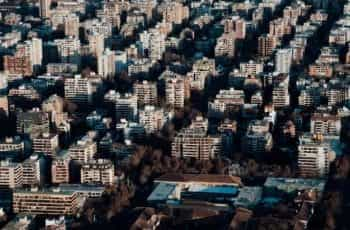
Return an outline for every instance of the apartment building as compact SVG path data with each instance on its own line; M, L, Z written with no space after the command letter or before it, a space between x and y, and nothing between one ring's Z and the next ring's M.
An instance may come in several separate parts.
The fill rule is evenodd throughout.
M179 2L167 2L169 3L164 3L166 4L162 12L164 21L167 22L180 25L185 20L189 18L189 8L181 3Z
M1 186L13 189L19 187L21 187L23 182L23 169L21 164L19 163L12 162L8 160L2 160L4 161L0 161L0 186Z
M47 113L41 111L37 108L35 108L26 112L20 111L17 112L16 129L17 133L22 134L27 134L33 136L34 136L43 132L45 133L49 132L50 127L49 124L49 117Z
M82 164L81 171L81 183L106 184L112 184L114 181L114 167L113 163L109 160L105 159L99 159L95 160L90 160Z
M222 117L226 114L230 112L235 111L241 107L244 103L245 98L243 90L236 90L233 88L231 88L227 90L220 90L213 102L209 102L208 105L208 116L215 117Z
M310 130L312 134L318 134L336 136L340 135L341 127L341 118L337 115L330 114L328 113L315 113L311 116L311 120L310 122L311 126Z
M154 82L150 82L145 80L143 81L134 83L133 88L134 93L137 97L137 99L139 107L141 106L148 105L156 105L158 101L158 97L157 84Z
M283 48L285 49L278 49L275 56L275 68L276 72L288 74L289 73L292 66L292 49L288 48Z
M172 144L172 156L179 157L192 157L198 159L206 160L211 159L215 157L220 154L221 150L221 138L214 136L208 136L203 129L193 128L187 128L178 133L174 140Z
M80 75L76 75L72 78L66 78L64 82L64 86L65 98L79 104L83 104L87 105L92 103L94 98L99 92L100 86L102 85L102 81L100 78L96 77L83 77Z
M51 177L52 175L51 182L54 184L58 184L69 183L70 181L70 166L71 158L69 154L69 151L63 150L57 155L56 155L52 161L51 168Z
M44 189L33 188L31 189L18 189L14 190L13 195L13 211L16 213L34 214L49 215L72 215L76 213L76 212L82 204L82 200L79 196L77 192L73 191L62 191L58 188Z
M258 156L263 153L270 151L272 149L273 141L271 133L269 132L270 124L268 121L264 120L254 120L252 121L251 121L248 127L246 134L243 138L242 141L242 145L241 147L243 152L250 154L252 154Z
M326 138L328 137L321 134L314 134L316 135L309 134L305 134L299 139L298 154L298 163L299 175L303 177L323 177L329 174L330 163L334 160L337 153L334 147L338 148L340 143L334 144L335 140L330 140Z
M276 36L265 34L263 35L259 36L258 41L258 53L260 57L267 57L272 55L274 51L278 44L278 40Z
M164 125L168 119L170 119L168 114L166 114L162 108L156 108L155 106L147 105L146 105L143 110L140 110L139 117L140 124L142 124L145 128L146 133L154 133L161 130Z
M240 72L247 75L252 75L254 76L263 72L263 67L264 67L263 63L258 63L251 60L249 62L241 63L240 64Z
M7 137L0 141L0 159L8 159L6 158L14 159L18 160L23 158L25 149L24 142L19 136L16 136L12 137Z
M85 162L89 160L94 158L94 157L97 152L97 146L96 142L92 141L93 140L86 138L82 138L84 139L79 140L75 143L71 145L68 149L68 153L70 156L71 160L77 161L81 163L81 162Z
M167 78L165 81L165 90L166 104L170 105L175 108L180 108L184 107L185 101L185 99L189 98L190 94L189 89L190 89L190 85L189 81L185 77L177 76L175 77Z
M59 139L57 134L51 133L42 133L34 138L33 141L32 147L34 152L39 153L43 153L46 155L51 157L55 155L59 149Z
M38 157L40 156L36 155L31 155L29 158L22 162L23 177L22 178L22 184L26 186L38 186L43 184L44 183L43 179L44 173L43 174L44 166L44 160Z

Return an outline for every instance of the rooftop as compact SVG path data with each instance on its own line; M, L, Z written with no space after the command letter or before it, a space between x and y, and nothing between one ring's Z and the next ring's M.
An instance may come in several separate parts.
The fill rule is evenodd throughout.
M221 185L225 184L230 185L242 185L241 179L242 178L233 176L217 174L189 174L171 173L167 173L156 179L155 182L159 182L178 183L189 183L193 182L202 183L217 184Z

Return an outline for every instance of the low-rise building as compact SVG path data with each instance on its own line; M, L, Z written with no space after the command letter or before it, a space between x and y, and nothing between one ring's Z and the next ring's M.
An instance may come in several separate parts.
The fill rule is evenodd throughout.
M62 191L58 188L44 189L33 188L31 189L16 189L13 194L13 211L16 213L32 214L51 215L72 215L76 213L82 204L82 199L76 191Z

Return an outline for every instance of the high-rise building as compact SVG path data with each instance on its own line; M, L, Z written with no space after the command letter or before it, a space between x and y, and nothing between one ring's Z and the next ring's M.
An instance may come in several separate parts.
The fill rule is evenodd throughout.
M79 68L81 64L81 54L80 52L81 46L79 38L73 37L66 37L68 38L54 40L54 44L57 46L58 56L61 62L66 63L76 64Z
M340 116L327 113L314 113L311 117L311 126L310 130L312 134L332 135L336 136L340 135L341 127L341 120Z
M283 49L278 49L275 56L275 68L276 72L289 74L292 64L292 50L289 48L285 48Z
M28 186L36 186L43 185L44 181L43 182L44 171L43 173L44 167L44 161L37 155L32 155L22 163L23 177L22 184Z
M101 79L96 77L97 78L91 77L83 77L80 75L76 75L72 78L66 78L64 83L65 97L67 99L79 104L83 104L88 105L92 103L94 98L95 94L97 94L99 90L102 83Z
M23 178L23 172L22 165L19 163L11 162L8 160L3 160L5 161L0 161L0 186L14 189L12 188L20 187L22 186Z
M81 168L81 183L104 184L112 184L114 181L114 167L113 163L109 160L103 159L99 159L95 160L91 160L87 162L83 163L82 167Z
M316 62L316 63L309 65L309 75L313 77L330 78L333 76L333 67L331 64L323 63Z
M42 153L48 156L52 157L56 154L59 149L59 139L57 134L49 133L43 133L40 135L36 136L33 140L33 151L37 153Z
M116 125L117 134L122 135L123 139L129 141L139 140L143 140L145 136L146 132L145 131L145 127L139 123L135 122L130 122L125 119L121 119Z
M274 50L277 46L277 37L272 35L266 34L265 35L261 35L258 39L258 52L259 56L263 57L267 57L273 54Z
M30 76L33 74L33 70L31 61L29 56L24 56L14 55L16 56L9 55L5 55L3 58L3 64L4 70L11 74L19 74L25 76Z
M8 116L9 114L9 104L8 97L6 96L0 96L0 115L3 115Z
M146 133L153 133L158 131L162 129L163 126L168 118L163 109L158 109L154 106L148 105L146 105L143 110L140 111L139 116L140 124L142 124L145 128Z
M277 36L280 40L281 39L286 35L287 35L291 34L292 30L292 26L289 23L287 19L283 18L279 18L274 20L269 23L269 34L273 36Z
M105 2L104 6L103 4L103 9L97 11L96 13L98 18L101 18L109 23L114 27L118 29L120 28L121 20L120 15L123 7L122 7L121 3L117 2Z
M281 108L288 107L290 104L290 98L288 89L289 85L289 79L287 75L278 75L274 77L273 82L272 99L272 103L275 108Z
M233 88L231 88L227 90L220 90L213 102L209 102L208 105L208 116L215 117L222 117L226 115L231 112L238 111L244 103L245 98L244 91L242 90L236 90Z
M50 130L50 126L49 117L47 113L41 111L37 108L32 109L34 110L26 111L27 112L20 111L17 113L16 128L16 129L19 134L27 134L33 136L35 136L41 133L49 132Z
M105 100L114 105L116 116L116 121L118 122L122 119L126 119L132 121L136 119L137 117L138 112L137 99L137 95L128 93L124 94L120 94L119 92L115 92L114 90L110 90L105 96Z
M69 183L70 181L70 160L69 152L64 150L59 154L55 156L52 162L51 169L51 177L52 175L51 182L54 184L58 184Z
M189 80L184 77L178 76L174 77L166 78L165 83L165 90L166 104L173 106L175 108L180 108L184 107L185 101L185 99L189 98L190 94L189 89L190 91L190 85Z
M115 75L127 70L127 56L126 52L122 51L111 51L110 49L106 48L101 55L97 56L98 60L98 74L104 77L114 77Z
M104 40L105 38L103 34L91 33L89 35L88 33L89 49L89 50L93 56L97 57L97 58L101 57L104 51ZM102 76L104 76L103 74Z
M184 20L189 18L189 8L181 3L179 2L168 2L170 3L166 3L166 5L163 10L163 18L166 22L170 22L176 24L181 24Z
M246 153L251 154L258 156L259 156L259 154L267 152L271 150L273 142L272 136L270 132L269 133L270 124L268 121L264 120L253 120L249 125L246 134L243 138L242 141L242 151Z
M165 50L165 41L166 37L165 35L160 33L160 31L155 28L148 31L144 31L144 32L140 34L139 47L140 45L141 52L145 57L149 57L152 60L161 60L163 54Z
M203 59L198 60L193 64L191 72L187 74L187 77L189 77L191 86L191 89L200 90L206 89L205 88L207 83L210 83L210 77L214 76L216 72L215 64L215 60L204 57Z
M300 176L305 177L324 177L329 173L329 169L331 161L335 159L336 152L333 148L335 140L328 140L322 134L310 135L305 134L299 139L298 154L298 164L299 172ZM336 144L339 145L339 143Z
M310 87L301 91L299 96L298 98L298 102L300 106L310 107L315 106L315 107L319 105L320 105L321 95L320 88L316 87Z
M17 57L19 60L24 57L28 57L30 62L31 68L34 72L38 72L42 64L43 56L43 50L42 39L33 37L31 40L27 40L21 43L18 43L16 47L16 51L14 57ZM26 69L29 70L29 69L30 68Z
M214 136L208 136L203 129L190 128L184 129L180 132L178 134L174 139L172 146L172 156L179 157L193 157L193 158L206 160L211 159L215 157L221 153L221 138Z
M227 57L231 58L235 56L235 37L233 32L229 33L225 33L220 36L217 40L217 42L215 48L215 57Z
M258 63L251 60L252 61L241 63L240 64L240 72L247 75L254 75L254 76L263 72L263 63Z
M75 14L71 14L64 18L64 32L66 36L71 37L79 38L79 25L80 27L79 20L79 16Z
M40 12L40 17L45 18L49 18L50 16L50 12L51 0L40 0L40 4L39 8Z
M104 77L114 77L116 73L116 61L115 52L107 48L108 49L105 49L101 56L98 57L98 74Z
M221 135L222 141L222 145L223 153L227 156L231 156L234 151L235 135L237 131L237 123L236 121L232 121L228 119L225 119L218 127L218 131Z
M246 21L244 19L237 17L239 18L233 18L234 21L233 26L233 30L236 38L239 39L245 39L246 35Z
M139 107L145 105L156 105L158 100L157 88L157 84L155 82L151 82L144 80L146 81L138 82L134 83L133 88L134 92L137 97Z
M86 162L94 158L94 157L97 152L97 143L87 138L83 138L70 146L68 150L69 155L71 159L79 162Z

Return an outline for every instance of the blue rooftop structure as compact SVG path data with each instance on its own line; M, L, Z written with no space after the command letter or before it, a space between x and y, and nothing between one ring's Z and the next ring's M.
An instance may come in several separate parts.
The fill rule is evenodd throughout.
M147 200L149 202L160 202L168 200L169 196L173 193L177 185L164 183L159 183L150 195Z

